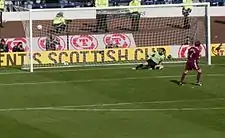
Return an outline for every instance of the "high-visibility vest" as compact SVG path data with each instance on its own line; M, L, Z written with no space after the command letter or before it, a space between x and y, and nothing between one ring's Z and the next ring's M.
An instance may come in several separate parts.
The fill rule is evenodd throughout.
M95 0L95 7L100 8L104 8L109 6L109 4L108 0Z
M4 9L5 5L5 0L0 0L0 9Z
M129 4L129 6L141 6L141 2L138 0L132 0ZM132 13L133 12L139 12L138 8L130 8L130 12Z
M64 17L58 17L56 16L53 20L53 25L60 24L66 24L65 19Z
M183 3L186 4L192 4L193 2L193 0L183 0ZM193 6L189 5L190 6L184 6L185 9L192 9Z

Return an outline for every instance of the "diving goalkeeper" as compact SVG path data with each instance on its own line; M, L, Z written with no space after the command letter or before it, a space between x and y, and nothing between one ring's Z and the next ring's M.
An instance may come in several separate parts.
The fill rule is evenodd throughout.
M63 12L59 12L59 14L58 12L55 18L54 17L52 24L54 28L56 33L62 33L60 32L65 31L67 24L66 25L66 20L65 20Z
M134 70L141 69L146 69L159 70L163 69L162 61L165 59L165 51L164 49L160 49L156 51L155 51L151 54L148 56L148 58L145 63L141 64L137 66L135 67L137 68L133 68Z

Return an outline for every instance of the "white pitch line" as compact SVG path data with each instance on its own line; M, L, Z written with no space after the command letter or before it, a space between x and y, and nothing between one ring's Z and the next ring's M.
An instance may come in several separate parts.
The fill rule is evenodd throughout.
M178 103L193 102L197 102L216 101L222 100L223 102L225 99L225 98L212 98L210 99L201 99L185 100L173 100L161 101L157 101L141 102L134 102L120 103L104 104L99 104L83 105L77 105L63 106L59 106L45 107L41 107L25 108L10 108L0 109L0 112L15 111L31 111L44 110L48 110L63 109L78 108L78 109L86 107L103 107L118 106L127 105L144 104L157 104L174 103Z
M222 100L220 101L225 101L225 98L210 98L208 99L201 99L185 100L173 100L157 101L153 101L137 102L130 102L118 103L104 104L98 103L100 104L83 105L79 105L65 106L57 106L57 108L72 108L87 107L103 107L118 106L128 105L143 104L158 104L173 103L183 103L188 102L186 103L192 102L196 102L217 101ZM49 108L53 108L51 107L46 107Z
M195 107L193 108L138 108L122 109L122 108L120 109L116 108L112 109L108 108L110 109L100 109L96 108L88 109L83 109L75 108L77 109L65 108L53 108L48 110L59 111L75 111L92 112L135 112L152 111L194 111L211 110L225 110L225 107Z
M0 109L0 112L18 111L36 111L40 110L51 111L74 111L91 112L135 112L152 111L193 111L210 110L225 110L225 107L202 107L184 108L132 108L134 109L130 108L90 108L92 109L84 108L85 109L79 108L61 108L54 107L50 108L35 108L13 109Z
M115 67L110 66L106 67L108 66L102 67L99 66L95 67L89 67L91 68L85 67L87 68L71 67L72 68L74 69L60 69L44 70L36 70L38 71L34 73L39 73L54 72L70 72L85 71L91 71L106 70L116 70L127 69L131 69L132 66L136 66L138 64L133 64L135 65L126 65L116 66L118 67L114 66ZM177 67L184 66L184 64L168 64L165 66L172 67ZM210 66L224 66L225 64L213 64ZM203 64L200 66L208 66L210 65Z
M0 86L16 86L23 85L21 86L28 85L36 85L53 84L57 84L74 83L81 83L96 82L100 82L117 81L130 80L134 80L151 79L158 79L173 78L177 78L181 76L175 75L173 76L157 76L141 77L131 77L115 78L109 78L103 79L105 78L101 79L102 78L96 79L79 80L62 81L47 81L39 82L41 81L37 82L28 82L12 83L0 83ZM206 74L203 76L216 77L224 77L225 75L225 74ZM189 75L189 77L193 77L197 75Z

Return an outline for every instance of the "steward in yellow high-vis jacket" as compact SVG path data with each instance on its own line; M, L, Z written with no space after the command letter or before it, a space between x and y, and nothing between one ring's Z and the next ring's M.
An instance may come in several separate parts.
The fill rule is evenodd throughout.
M66 21L64 17L63 12L61 12L57 13L57 14L53 20L52 24L56 32L57 33L61 33L59 32L65 31L66 25Z
M96 31L103 30L104 32L108 32L107 21L107 13L98 13L105 10L104 9L102 10L97 10L96 18L97 22ZM109 5L109 1L107 0L95 0L95 7L98 8L107 8Z
M131 30L136 31L138 31L139 26L140 16L141 15L139 9L140 8L132 8L128 9L130 10L132 21L131 26ZM132 0L129 4L129 6L133 7L136 6L141 6L141 2L138 0Z

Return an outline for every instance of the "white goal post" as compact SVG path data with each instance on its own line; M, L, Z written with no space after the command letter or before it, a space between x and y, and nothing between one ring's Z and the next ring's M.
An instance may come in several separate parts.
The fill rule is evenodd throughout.
M23 20L23 26L26 31L29 27L29 32L25 31L27 39L29 39L29 51L27 55L22 69L28 69L32 73L34 69L49 68L88 66L123 65L127 65L136 64L144 61L153 50L161 49L165 50L167 59L164 62L171 63L177 63L184 62L185 60L187 49L197 40L201 41L202 45L202 56L205 57L202 61L206 64L211 65L211 51L210 46L211 42L210 17L210 3L194 3L190 5L184 4L145 5L133 7L124 6L101 8L76 8L54 9L30 9L26 12L29 12L28 20ZM56 33L52 25L52 21L58 12L63 12L65 18L69 21L64 29ZM182 6L193 6L192 10L190 14L187 18L189 26L186 28L184 23L186 19L182 14ZM52 42L53 49L47 49L46 41ZM130 12L135 9L138 13L137 15ZM22 12L21 8L17 8L20 13L22 17Z

